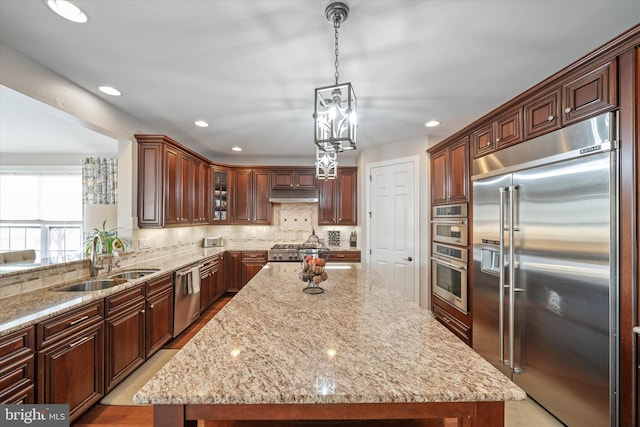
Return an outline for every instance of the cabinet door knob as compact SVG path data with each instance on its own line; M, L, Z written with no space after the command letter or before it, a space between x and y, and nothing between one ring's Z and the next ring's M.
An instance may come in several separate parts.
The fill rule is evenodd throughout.
M570 113L572 109L571 107L568 107L564 109L565 113Z
M486 144L486 146L490 146L491 144L491 143L489 140Z
M552 115L551 114L548 118L548 121L552 121L554 120L554 116Z
M412 257L407 257L409 258L405 258L406 261L412 261Z
M496 142L500 142L500 138L496 138Z

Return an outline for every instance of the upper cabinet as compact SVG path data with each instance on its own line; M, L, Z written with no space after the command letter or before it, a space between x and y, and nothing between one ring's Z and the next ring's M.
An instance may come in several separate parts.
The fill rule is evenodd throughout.
M271 190L317 190L318 186L314 168L299 169L297 168L279 168L271 171Z
M232 183L232 224L271 224L271 204L269 201L269 197L271 186L271 171L267 169L234 169Z
M357 167L339 167L336 179L324 180L318 180L319 194L318 225L357 225Z
M562 85L562 103L563 125L567 125L594 115L614 109L618 106L617 89L617 59L615 58L585 73L579 73L566 79Z
M468 202L469 160L469 137L465 136L452 144L435 152L431 153L431 196L432 204L445 204L457 202ZM491 136L494 134L491 130Z
M537 90L528 92L502 108L498 109L487 117L496 117L476 125L470 132L473 158L481 157L506 147L531 139L604 112L618 108L618 67L616 58L610 58L605 61L598 62L574 70Z
M523 140L522 119L522 107L502 115L495 120L474 130L471 136L472 138L471 143L475 159L498 149L521 142Z
M139 144L138 159L138 222L140 227L157 227L202 224L208 223L210 214L209 191L209 162L185 148L175 141L163 135L136 135Z
M214 224L229 224L231 220L229 199L230 193L230 173L229 169L220 167L213 165L211 168L211 187L212 191L211 204L211 210L212 214L210 223Z

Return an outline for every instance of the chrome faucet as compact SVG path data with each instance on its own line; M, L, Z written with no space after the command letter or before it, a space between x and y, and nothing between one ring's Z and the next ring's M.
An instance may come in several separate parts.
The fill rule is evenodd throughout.
M104 237L100 234L95 234L92 239L91 247L90 270L90 277L96 277L99 270L103 269L102 265L98 268L97 245L99 239L101 246L101 253L104 251L105 245Z

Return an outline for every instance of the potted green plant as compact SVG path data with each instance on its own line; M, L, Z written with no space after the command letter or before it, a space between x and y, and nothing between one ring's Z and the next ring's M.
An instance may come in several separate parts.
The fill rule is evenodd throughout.
M117 235L117 228L107 230L106 225L107 219L102 224L102 229L94 228L93 232L89 236L86 242L86 246L85 248L86 254L90 253L93 238L97 235L101 236L103 240L98 240L104 242L104 247L98 249L98 253L103 253L110 254L114 252L124 252L126 249L126 242Z

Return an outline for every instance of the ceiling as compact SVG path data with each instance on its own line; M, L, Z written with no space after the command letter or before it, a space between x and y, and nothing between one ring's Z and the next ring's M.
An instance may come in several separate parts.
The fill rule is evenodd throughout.
M314 156L312 111L314 88L334 84L334 30L323 14L329 0L75 0L90 18L86 24L70 23L51 12L42 0L0 1L0 40L134 117L153 133L165 134L213 160L218 156L230 156L233 145L242 147L237 163L247 156L274 158ZM358 146L363 150L384 144L423 140L429 135L446 137L640 22L640 0L510 0L506 1L349 0L350 13L340 30L340 82L352 81L358 100ZM10 150L12 145L37 148L38 139L25 130L37 107L2 89L0 150ZM123 94L119 97L104 95L96 88L101 85L116 86ZM427 128L423 124L432 118L442 121L441 127ZM208 128L194 127L194 120L207 120ZM45 135L66 131L47 129Z

